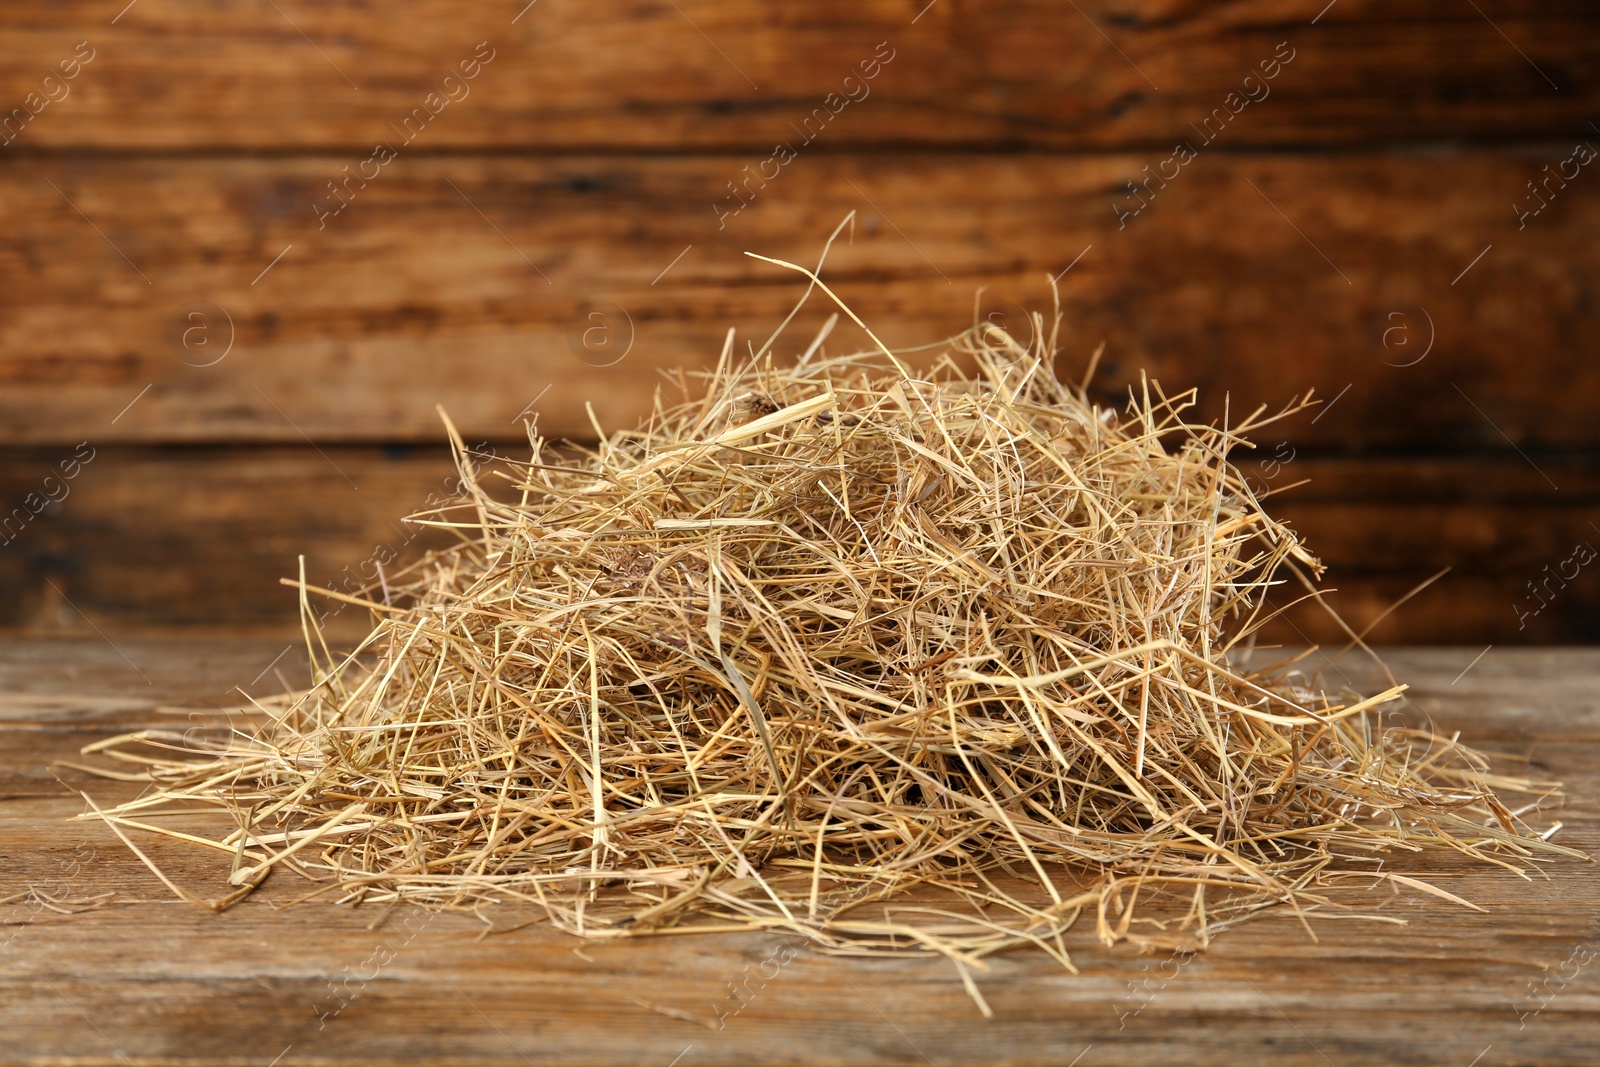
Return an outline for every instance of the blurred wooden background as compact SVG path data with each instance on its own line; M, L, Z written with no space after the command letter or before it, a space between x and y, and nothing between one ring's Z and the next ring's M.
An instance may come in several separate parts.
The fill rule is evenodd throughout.
M1243 465L1267 486L1300 483L1275 504L1331 566L1332 600L1358 628L1440 568L1453 570L1374 628L1381 642L1600 641L1600 580L1577 546L1600 545L1599 170L1577 146L1600 144L1600 9L1573 1L1029 0L1022 2L645 0L619 7L527 1L69 0L0 7L0 505L0 629L74 632L293 626L295 597L276 583L305 552L311 581L329 583L383 551L414 552L399 521L448 478L435 404L444 404L468 439L512 447L534 399L546 433L592 437L586 402L605 426L626 425L645 409L661 369L713 361L726 327L763 339L801 292L794 276L742 256L745 250L813 263L826 234L852 209L859 225L829 261L829 280L891 344L928 343L970 324L980 287L982 312L1021 330L1024 308L1049 309L1048 277L1060 275L1065 371L1106 341L1099 393L1114 400L1146 369L1170 391L1199 385L1206 413L1282 403L1312 387L1331 404L1279 427ZM1277 637L1337 638L1327 618L1297 609ZM796 324L792 348L805 345L821 312ZM1196 154L1173 172L1177 141Z

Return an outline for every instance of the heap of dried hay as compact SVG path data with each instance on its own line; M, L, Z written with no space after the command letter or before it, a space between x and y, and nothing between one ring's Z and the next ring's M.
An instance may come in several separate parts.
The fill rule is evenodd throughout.
M1191 397L1167 398L1151 384L1118 415L1057 380L1041 319L1032 352L988 324L953 341L958 357L915 379L888 350L827 358L818 340L789 367L761 352L735 367L729 345L704 391L572 461L555 461L534 434L531 460L478 465L451 430L471 501L421 520L461 531L462 543L389 581L373 632L356 653L337 659L308 627L317 684L270 703L271 721L256 732L151 755L174 739L147 732L92 747L145 763L160 791L102 814L114 827L198 802L225 808L239 828L211 844L233 855L239 897L280 863L328 880L345 901L534 901L561 928L594 937L749 926L793 928L833 951L935 950L963 963L1025 941L1067 960L1059 935L1087 909L1102 940L1195 947L1226 922L1272 902L1313 906L1335 856L1446 848L1496 863L1547 848L1490 791L1549 792L1549 786L1488 775L1486 761L1452 740L1418 729L1382 729L1374 712L1404 687L1345 703L1314 689L1304 674L1240 670L1228 655L1260 625L1264 594L1281 570L1320 570L1289 530L1268 516L1227 457L1264 415L1226 429L1185 421Z

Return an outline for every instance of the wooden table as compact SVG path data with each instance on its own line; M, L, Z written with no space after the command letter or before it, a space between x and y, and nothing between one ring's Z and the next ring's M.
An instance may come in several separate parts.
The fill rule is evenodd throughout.
M785 939L763 935L586 943L540 926L480 939L487 925L470 915L342 908L314 903L279 911L257 897L219 916L175 900L102 823L69 820L84 807L46 768L94 739L141 723L175 721L157 705L203 707L257 677L284 648L284 641L188 638L83 642L6 640L0 651L0 897L37 890L0 906L0 1063L181 1063L292 1067L308 1063L610 1064L881 1063L1083 1064L1144 1063L1450 1064L1600 1064L1600 883L1591 864L1560 860L1530 881L1437 857L1399 858L1389 869L1417 873L1486 907L1483 915L1418 892L1357 891L1409 925L1315 918L1316 943L1290 917L1275 914L1223 934L1209 951L1187 963L1098 948L1085 933L1069 944L1081 973L1073 976L1036 953L1004 955L978 981L996 1016L982 1019L949 965L928 960L839 960L802 951L785 966L768 963ZM1531 757L1535 772L1568 782L1560 842L1600 854L1600 650L1494 650L1464 672L1478 649L1402 650L1387 657L1421 710L1484 747ZM227 865L189 846L154 840L148 851L185 886L218 896ZM63 779L113 801L138 788L61 770ZM105 905L71 915L39 901L85 899L113 891ZM1347 661L1338 666L1356 685L1371 685L1370 673ZM304 654L292 649L273 668L281 672ZM743 1009L728 993L735 981L746 990Z

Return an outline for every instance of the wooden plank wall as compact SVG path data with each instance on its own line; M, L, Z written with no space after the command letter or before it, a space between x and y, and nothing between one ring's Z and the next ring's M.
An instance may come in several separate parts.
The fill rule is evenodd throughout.
M800 294L794 278L741 253L814 260L825 235L851 210L859 223L828 264L838 291L893 344L923 344L961 329L980 310L1017 327L1060 286L1064 369L1106 342L1099 392L1112 401L1147 371L1171 390L1199 386L1209 415L1316 391L1331 403L1272 432L1246 467L1284 493L1275 504L1331 564L1332 602L1379 641L1464 643L1600 640L1600 579L1574 549L1600 543L1600 359L1600 167L1600 11L1576 2L1094 0L1009 2L644 0L615 9L560 0L281 3L69 0L0 8L0 520L0 628L22 629L281 628L294 621L294 597L275 583L304 552L312 579L329 582L385 547L416 551L398 520L448 479L436 404L473 440L510 447L535 397L545 431L580 438L638 417L664 369L707 364L727 327L762 337ZM1337 637L1327 617L1299 608L1277 630L1286 639ZM1391 602L1445 566L1452 572L1384 619ZM795 325L802 346L821 313Z

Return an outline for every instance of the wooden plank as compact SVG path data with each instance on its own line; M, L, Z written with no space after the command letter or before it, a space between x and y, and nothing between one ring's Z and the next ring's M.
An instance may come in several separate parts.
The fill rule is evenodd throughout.
M425 545L445 543L400 521L449 492L455 475L443 449L289 448L168 449L105 445L66 487L67 496L14 533L0 552L0 626L88 631L77 610L112 634L146 626L253 626L291 633L297 624L296 598L276 580L296 573L296 555L305 554L310 582L354 590L390 561L417 558ZM1289 488L1268 502L1328 564L1332 603L1359 630L1441 567L1453 572L1387 619L1373 634L1384 643L1593 641L1600 612L1600 570L1570 562L1580 542L1600 549L1600 478L1595 463L1572 459L1544 466L1563 488L1555 493L1523 461L1470 456L1432 460L1342 459L1299 454L1273 476L1241 453L1244 471L1266 488ZM12 506L40 488L58 458L49 448L0 452L0 504ZM1342 631L1323 614L1305 605L1268 634L1289 641L1342 641ZM333 619L345 638L365 630L365 612L348 607ZM1299 593L1286 587L1281 602Z
M1358 631L1372 626L1370 640L1383 644L1519 642L1553 643L1600 640L1600 576L1586 561L1600 546L1600 486L1593 463L1534 463L1519 456L1344 459L1284 453L1275 446L1261 449L1262 459L1240 457L1242 470L1261 487L1286 490L1268 501L1269 510L1285 519L1328 564L1329 604ZM1341 628L1315 603L1290 610L1274 632L1289 640L1343 643ZM1445 567L1450 571L1391 615L1388 609ZM1304 592L1286 587L1278 603ZM1271 456L1293 456L1285 464Z
M276 448L175 451L104 449L66 486L67 496L18 531L0 553L3 586L14 594L5 623L51 627L82 613L91 620L125 630L127 623L187 626L221 623L291 634L298 626L297 594L277 581L297 574L297 556L305 555L309 582L351 593L377 576L380 567L396 559L412 560L451 538L403 523L406 516L450 497L457 478L443 449L410 458L404 450ZM6 465L8 503L39 487L51 467L46 452ZM366 612L321 602L345 636L366 631Z
M1530 882L1440 856L1409 860L1403 866L1491 909L1474 914L1422 893L1350 890L1341 899L1406 920L1406 927L1312 916L1316 943L1288 916L1270 916L1228 931L1188 964L1103 949L1074 934L1068 946L1081 973L1072 976L1033 952L1001 955L975 976L997 1017L983 1021L947 965L925 961L838 959L802 952L734 1013L728 986L759 966L782 939L756 936L580 943L539 926L481 939L484 921L469 915L369 912L313 903L278 912L257 898L219 916L177 903L104 827L67 819L83 805L32 768L73 754L87 739L149 717L128 707L88 719L61 706L90 707L140 687L156 702L202 701L274 651L271 643L143 641L131 649L157 684L146 687L114 656L83 642L23 642L0 646L0 690L39 707L1 728L0 843L7 857L0 896L34 887L59 899L115 891L110 905L68 916L24 898L6 905L0 999L7 1007L7 1056L19 1062L263 1064L267 1062L653 1064L980 1062L1013 1065L1114 1062L1349 1064L1591 1063L1600 999L1581 949L1593 947L1600 886L1587 863L1561 861ZM1568 782L1561 841L1592 851L1600 846L1600 729L1590 698L1600 680L1600 652L1496 649L1452 685L1469 656L1464 650L1401 650L1387 657L1418 707L1443 727L1532 758L1537 771ZM200 890L220 886L226 863L171 842L141 840L175 878ZM1350 660L1337 668L1351 685L1375 685L1374 671ZM136 790L61 773L107 800ZM484 919L509 926L512 908L488 908ZM282 897L301 888L286 884L264 891Z
M1580 280L1600 270L1600 198L1574 183L1520 230L1510 206L1527 180L1568 150L1556 146L1443 155L1201 155L1120 228L1117 213L1141 201L1117 189L1156 157L802 157L719 229L712 203L738 171L727 158L398 158L320 229L311 205L347 159L17 160L0 178L14 220L0 264L0 438L7 442L218 441L439 441L439 402L469 436L508 439L536 395L548 433L592 437L587 402L604 426L630 426L647 408L658 370L711 363L731 325L743 342L764 339L803 291L797 276L743 256L745 250L814 262L826 234L852 210L860 212L853 242L836 246L827 273L848 302L893 345L927 344L971 324L980 287L984 314L1028 334L1022 307L1049 308L1048 275L1061 276L1063 366L1076 374L1103 340L1102 393L1117 397L1147 370L1171 390L1200 385L1205 416L1283 401L1312 387L1336 404L1283 430L1291 442L1342 449L1559 448L1597 443L1590 399L1600 388L1600 364L1587 357L1600 312ZM828 308L820 293L779 354L801 349ZM832 343L866 345L849 326ZM212 319L183 317L208 300Z
M149 0L113 21L103 4L72 0L44 10L9 4L0 17L0 102L39 110L12 135L23 149L368 149L436 92L438 115L416 139L429 149L737 149L765 154L819 107L841 108L816 143L835 148L886 143L1072 149L1139 146L1168 148L1235 92L1267 93L1226 134L1233 147L1580 136L1600 105L1600 37L1593 5L1506 0L1480 5L1345 1L1318 15L1319 5L1277 0L1211 5L1029 2L979 5L878 0L836 0L754 18L735 0L636 4L620 17L571 3L466 5L445 0L405 0L385 5L381 19L363 5L214 3L202 12ZM82 40L93 57L70 81L43 82ZM443 82L482 42L492 58L471 81ZM1277 54L1294 57L1270 83L1243 82ZM876 54L894 57L869 82L844 83Z

